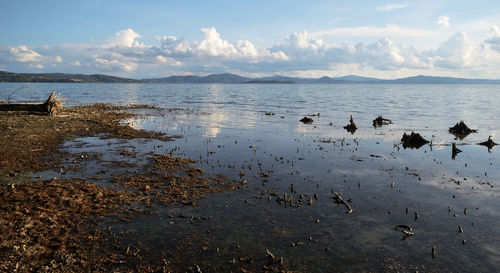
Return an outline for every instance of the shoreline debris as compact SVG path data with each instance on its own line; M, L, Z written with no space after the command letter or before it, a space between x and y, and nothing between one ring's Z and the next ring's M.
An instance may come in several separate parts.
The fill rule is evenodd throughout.
M393 228L396 230L401 231L404 235L402 239L400 240L405 240L409 237L415 234L412 229L411 226L407 225L398 225Z
M453 134L456 138L457 139L462 140L467 136L472 133L477 133L477 131L478 130L469 128L464 122L465 121L460 121L455 124L455 126L449 128L449 133Z
M373 127L381 127L383 125L387 125L392 124L392 121L389 119L383 118L382 116L378 116L377 118L373 120Z
M344 204L348 209L347 214L351 214L353 213L353 209L352 208L349 204L350 203L346 202L338 192L334 192L334 196L335 195L333 198L337 204Z
M4 104L0 104L0 111L18 111L39 112L46 113L50 116L55 115L63 108L63 100L58 93L57 95L53 89L51 93L46 101L42 104L25 103L13 104L8 103Z
M402 137L401 140L404 149L405 148L411 148L411 149L415 148L417 149L426 144L430 142L424 138L418 133L411 132L411 134L408 134L405 132Z
M308 117L304 117L299 121L304 123L306 124L310 124L313 123L313 119Z
M354 123L352 115L350 117L350 123L342 128L346 129L349 133L354 134L354 133L358 128L358 126Z

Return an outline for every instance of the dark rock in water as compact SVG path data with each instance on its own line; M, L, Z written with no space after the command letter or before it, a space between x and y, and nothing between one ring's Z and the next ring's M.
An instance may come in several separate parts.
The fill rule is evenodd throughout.
M429 141L423 138L419 133L415 133L413 132L410 134L409 135L405 132L402 137L401 141L403 145L403 148L415 148L417 149L426 144L430 142Z
M493 146L498 145L497 143L493 142L492 137L491 135L490 135L487 141L479 143L479 145L485 146L488 147L488 151L490 151Z
M454 126L449 128L449 133L453 134L456 138L461 140L471 133L475 133L478 131L477 130L469 128L464 122L465 121L460 121Z
M346 129L349 133L354 134L354 133L358 128L356 124L354 123L352 115L350 117L350 123L342 128Z
M313 119L308 117L303 117L300 121L307 124L313 123Z
M387 125L392 124L392 121L390 119L386 119L381 116L378 116L377 118L373 120L373 126L376 127L381 127L383 125Z
M272 112L266 112L265 115L270 116L276 115Z
M452 143L452 160L455 160L455 158L458 153L462 152L461 150L457 148L455 143Z

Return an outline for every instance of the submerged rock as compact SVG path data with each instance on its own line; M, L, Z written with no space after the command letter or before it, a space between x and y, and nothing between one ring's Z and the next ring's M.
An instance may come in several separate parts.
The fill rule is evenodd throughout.
M376 127L381 127L383 125L387 125L392 124L392 121L390 119L386 119L381 116L378 116L377 118L373 120L373 126Z
M349 133L354 134L354 133L358 128L356 124L354 123L352 115L350 117L350 123L342 128L346 129Z
M477 130L469 128L464 122L465 121L460 121L454 126L449 128L449 133L453 134L457 138L461 140L463 139L471 133L475 133L478 131Z
M402 137L401 141L403 145L403 148L415 148L417 149L426 144L430 142L424 138L418 133L411 132L409 135L405 132Z
M308 117L303 117L300 121L306 124L308 124L313 123L313 119Z

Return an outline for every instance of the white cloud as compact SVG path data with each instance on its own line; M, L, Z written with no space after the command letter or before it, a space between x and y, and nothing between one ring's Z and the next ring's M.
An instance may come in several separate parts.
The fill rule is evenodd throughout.
M456 68L462 68L473 65L474 57L474 49L469 41L466 32L458 32L440 45L440 46L434 53L435 65L441 67L458 69Z
M92 66L102 71L130 72L135 71L138 65L138 59L133 57L128 57L116 52L108 52L106 53L92 56L91 65Z
M490 30L490 38L486 40L485 39L485 43L489 44L492 50L496 51L496 52L500 53L500 31L498 27L499 26L493 26Z
M401 4L391 4L383 6L381 6L377 7L377 11L384 12L392 11L394 10L401 9L405 8L409 6L409 4L405 3Z
M286 60L287 56L282 52L276 52L272 53L268 50L264 48L258 48L249 41L245 40L239 40L234 43L223 40L215 28L202 28L201 30L204 36L203 40L199 42L189 42L184 39L178 39L172 36L165 36L161 38L161 48L167 56L174 57L181 57L185 58L190 57L217 57L217 59L232 60L244 59L244 60L252 62L261 62L281 60Z
M447 28L450 27L450 18L446 16L439 16L436 22L439 25L443 28Z
M374 67L381 70L385 70L396 69L400 67L425 68L431 65L427 59L422 57L422 53L415 48L395 43L386 38L380 39L374 43L368 44L364 43L350 44L343 44L327 43L320 39L310 38L306 32L292 34L286 39L286 43L275 46L273 49L283 51L290 59L290 67L302 66L307 67L322 68L326 69L335 65L356 64L360 66ZM287 63L279 65L286 66Z
M41 64L30 64L30 67L39 69L43 69L45 67Z
M16 47L8 47L11 56L11 60L15 62L28 63L35 62L39 62L43 61L43 56L40 54L24 45L20 45Z
M142 36L131 29L127 29L118 32L113 36L109 38L108 39L103 46L108 47L142 47L145 45L140 43L135 39L142 37Z
M473 40L464 32L451 33L458 27L454 26L438 33L450 37L436 46L428 48L420 48L411 44L413 40L406 37L419 37L425 39L436 36L437 31L430 31L390 25L382 28L372 27L337 28L319 32L309 33L305 31L291 34L271 47L260 47L248 40L228 41L219 34L215 28L202 28L203 38L200 40L188 40L168 35L156 38L153 42L160 45L137 42L141 35L130 29L120 31L100 43L76 44L66 44L54 46L30 47L23 45L0 48L0 63L8 70L13 67L17 70L43 69L48 72L53 71L84 73L95 73L100 70L106 73L131 77L190 73L203 74L225 72L239 73L243 75L258 74L262 75L277 74L295 75L300 76L343 74L358 74L387 77L404 76L411 74L454 75L472 73L497 78L500 65L500 31L497 27L492 27L488 36ZM354 42L346 43L339 36L361 37ZM332 36L333 40L324 40L322 36Z

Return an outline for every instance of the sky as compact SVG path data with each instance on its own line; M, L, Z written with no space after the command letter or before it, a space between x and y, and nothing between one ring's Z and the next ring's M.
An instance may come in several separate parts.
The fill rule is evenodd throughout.
M205 75L215 73L232 73L253 77L277 75L304 77L311 77L355 75L391 79L419 75L446 76L472 78L500 79L500 5L495 1L449 1L439 0L395 1L353 0L349 1L241 0L224 1L152 0L135 1L123 0L51 1L0 0L0 71L41 73L52 72L92 74L105 74L138 79L164 77L175 75Z

